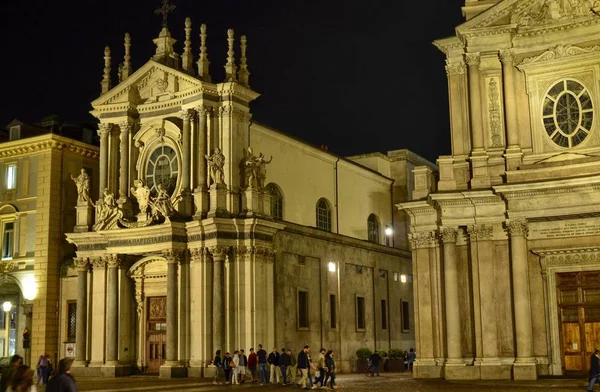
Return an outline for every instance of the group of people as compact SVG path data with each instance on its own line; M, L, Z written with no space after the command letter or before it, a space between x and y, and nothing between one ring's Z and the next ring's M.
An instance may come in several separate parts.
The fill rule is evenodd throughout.
M77 392L78 390L75 382L70 372L72 361L67 358L59 360L58 371L54 376L50 378L52 366L47 353L40 356L36 365L38 376L36 385L34 382L34 371L28 366L23 364L23 358L18 355L13 355L8 366L2 373L0 377L0 392L37 392L36 386L41 382L46 387L45 392Z
M384 370L387 371L387 369L385 366L385 361L376 350L368 359L368 366L371 376L374 377L375 375L380 376L380 366L381 362L384 362ZM403 356L404 364L404 371L413 370L413 364L416 358L416 353L414 348L410 348L409 352L405 351Z
M240 384L245 382L247 370L251 383L263 385L274 384L291 385L295 384L302 389L338 389L335 382L336 368L333 350L321 349L315 362L311 357L310 348L307 344L298 354L294 354L291 349L282 348L280 352L276 347L268 354L259 343L257 352L251 347L247 357L243 349L233 351L233 358L228 351L221 358L221 350L217 350L213 362L216 369L216 373L213 384Z

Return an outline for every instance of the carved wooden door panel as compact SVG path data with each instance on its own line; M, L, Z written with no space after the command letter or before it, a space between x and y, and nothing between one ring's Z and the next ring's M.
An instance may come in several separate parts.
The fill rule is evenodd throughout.
M148 315L146 337L147 335L146 352L146 359L147 367L146 372L151 373L158 373L160 366L164 364L166 353L166 297L150 297L148 300Z

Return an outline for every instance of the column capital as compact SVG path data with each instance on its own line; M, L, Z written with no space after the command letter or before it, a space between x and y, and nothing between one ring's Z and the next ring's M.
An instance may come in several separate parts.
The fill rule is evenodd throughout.
M119 123L119 127L121 132L121 134L131 132L132 126L132 125L134 125L127 121L124 121Z
M467 232L472 240L480 241L491 240L493 236L493 225L485 224L478 224L467 227Z
M444 227L442 228L441 228L439 233L443 243L456 243L457 239L458 230L456 228Z
M74 258L73 258L76 268L77 272L87 272L89 268L90 264L88 258L80 257L76 257Z
M480 54L481 53L478 52L474 53L469 53L465 54L465 60L467 64L470 68L472 66L476 67L479 66L480 62Z
M195 114L194 110L187 109L179 112L179 117L185 121L183 122L188 122L192 120L194 118Z
M412 249L425 248L431 248L434 244L435 238L435 234L431 231L422 232L412 233L409 234L409 239Z
M527 238L528 234L528 229L529 231L528 223L526 219L516 219L506 223L507 230L511 237L520 236Z
M457 61L449 62L447 59L445 68L447 76L448 77L452 76L457 75L465 74L466 68L464 61Z
M167 259L167 263L170 264L174 264L185 263L187 258L187 253L188 253L187 249L167 249L162 252L163 256Z
M193 109L201 116L205 116L210 113L212 112L213 108L209 106L203 105L199 105L201 106L197 106Z
M124 256L126 255L116 254L111 254L107 256L106 257L106 264L109 269L113 269L120 268L123 262L125 257Z
M105 269L106 265L106 258L104 257L92 257L90 261L91 261L91 264L94 270L103 269Z
M499 51L499 57L502 64L506 64L513 63L514 61L514 56L515 58L514 51L511 49L502 49L500 50Z
M199 247L201 248L195 248L189 249L190 257L191 261L194 262L201 262L204 256L208 255L208 249L204 247Z
M209 250L213 257L213 261L215 258L220 259L224 259L229 253L229 247L227 247L220 245L215 245L217 246L210 247Z
M115 124L109 123L100 123L98 126L98 136L103 137L103 136L107 136L111 131L114 125Z

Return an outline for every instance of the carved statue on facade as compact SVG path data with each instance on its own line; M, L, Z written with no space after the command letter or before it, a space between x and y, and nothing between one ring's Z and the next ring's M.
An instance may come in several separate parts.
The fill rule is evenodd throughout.
M91 204L91 201L89 196L90 184L90 179L86 171L82 168L79 176L75 178L72 174L70 178L74 181L77 188L78 196L77 202L78 204L82 203Z
M140 213L144 214L148 214L149 199L150 195L150 190L143 179L138 179L134 181L134 187L131 187L131 193L136 197L140 211Z
M258 188L259 190L263 190L265 185L266 175L266 165L270 163L271 163L273 157L272 157L268 160L266 160L264 156L261 152L256 160L257 172L257 182Z
M224 183L224 169L225 157L221 151L217 146L213 152L212 156L205 155L210 171L211 182L218 185Z
M248 147L247 151L248 151L247 155L244 161L244 168L245 182L247 189L254 189L263 190L266 177L266 164L268 164L272 161L272 157L267 161L261 152L258 157L254 155L251 147Z
M181 199L181 195L179 195L172 200L166 189L159 183L157 186L157 196L150 199L148 203L152 210L152 216L153 220L158 220L161 216L167 220L172 216L176 214L177 212L173 206L173 202L177 202Z
M96 205L96 223L93 228L96 231L115 228L119 219L123 218L123 213L116 203L113 192L111 194L107 188L103 191L103 196Z

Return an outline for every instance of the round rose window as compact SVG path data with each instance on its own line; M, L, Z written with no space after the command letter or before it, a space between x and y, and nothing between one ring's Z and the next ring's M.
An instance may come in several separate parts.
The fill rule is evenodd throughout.
M166 189L168 193L172 195L176 186L178 175L178 164L176 152L171 147L165 146L160 146L152 152L148 160L146 168L146 181L148 186L153 194L156 193L157 185L160 184Z
M591 98L587 89L580 82L570 79L566 79L558 82L553 85L544 97L543 108L543 121L544 127L548 135L553 142L562 147L568 148L577 146L587 138L591 130L593 121L593 107Z

